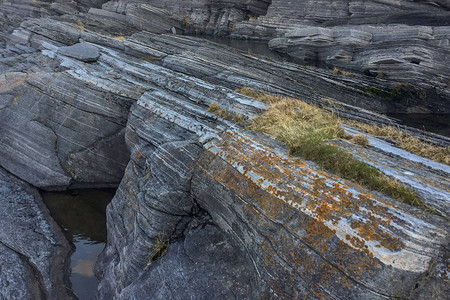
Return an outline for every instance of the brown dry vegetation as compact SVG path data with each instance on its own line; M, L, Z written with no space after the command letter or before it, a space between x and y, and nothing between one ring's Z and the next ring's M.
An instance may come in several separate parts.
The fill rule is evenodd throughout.
M220 107L218 103L216 101L215 103L211 104L208 109L207 111L213 113L218 116L226 120L228 120L233 122L237 124L244 124L246 123L245 118L244 116L230 113L226 110Z
M365 132L375 137L392 140L399 147L410 152L450 166L450 147L440 146L425 142L415 137L408 134L397 128L390 126L385 126L381 127L379 126L366 124L354 121L345 121L345 123L349 125Z
M343 70L340 69L335 66L332 70L333 73L336 74L347 76L350 76L354 77L358 76L358 75L352 72L347 71Z
M365 147L365 146L369 145L369 141L367 137L363 135L358 135L360 134L353 136L352 139L355 143Z
M157 260L163 256L167 253L169 244L168 241L163 240L161 239L157 239L155 243L151 248L152 248L152 250L149 254L147 265L148 268L153 262Z
M118 35L120 36L114 36L113 38L120 41L125 41L126 39L127 38L122 35Z
M340 119L334 114L322 109L299 100L260 93L248 88L244 88L237 91L243 94L270 104L272 106L251 124L249 128L271 135L286 144L292 154L314 161L326 170L363 185L371 189L382 192L400 201L426 209L431 210L417 195L414 191L408 188L398 181L387 176L375 168L354 158L352 154L338 147L327 144L327 140L346 137L340 125Z

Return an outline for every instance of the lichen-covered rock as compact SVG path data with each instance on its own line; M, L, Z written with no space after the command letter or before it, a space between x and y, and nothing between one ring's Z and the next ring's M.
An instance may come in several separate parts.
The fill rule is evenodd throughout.
M70 289L69 276L69 258L72 250L56 223L52 220L37 190L8 173L0 167L0 284L0 299L76 299Z
M44 189L65 188L74 183L84 186L121 183L116 196L108 208L108 244L98 264L97 273L102 279L98 294L101 299L129 299L147 297L158 299L178 298L180 291L192 298L317 298L366 299L442 297L448 293L448 218L448 167L413 158L397 151L372 150L363 156L360 149L338 141L333 141L414 188L424 196L424 201L445 216L439 217L402 204L321 170L313 163L289 156L283 146L264 136L248 131L207 111L216 102L230 113L239 114L244 122L254 118L269 106L233 91L244 86L297 98L333 109L346 117L383 124L391 120L359 107L369 108L379 112L405 111L409 107L446 109L447 103L424 103L414 89L400 98L394 84L380 78L334 74L328 71L254 57L199 38L178 36L179 30L191 31L188 12L205 21L205 1L194 2L198 9L188 10L188 1L170 1L143 3L120 1L103 4L103 9L91 8L88 13L24 21L6 40L7 48L0 52L0 165L27 182ZM303 30L292 28L293 21L278 32L275 22L268 35L295 39L312 47L305 57L313 56L315 47L327 49L339 61L347 58L354 47L369 47L375 38L387 39L390 34L351 28L319 28L314 24ZM246 24L256 24L263 19L265 1L214 2L209 7L218 6L219 14L198 30L222 30L238 32L239 28L228 21L252 17ZM99 53L97 61L86 62L63 54L57 50L79 43L94 47ZM421 134L423 138L449 145L448 138ZM337 41L351 46L336 54L331 45ZM414 34L429 37L427 28ZM16 259L9 251L5 264ZM29 293L37 295L41 292L32 286ZM328 12L325 7L320 12L326 20ZM436 31L445 38L445 29ZM139 32L143 28L157 33ZM24 275L32 272L23 267Z
M161 294L155 294L156 285L136 284L159 270L159 265L148 265L148 257L160 239L170 241L177 250L180 228L196 216L194 207L199 207L210 214L214 222L241 250L248 266L257 274L252 290L252 298L278 297L284 299L325 297L355 299L409 298L413 295L432 293L439 298L447 293L447 272L442 269L446 264L448 236L446 220L397 203L378 193L369 192L363 188L319 170L314 164L288 156L283 148L275 142L251 132L246 132L201 110L202 100L191 98L182 102L159 93L156 99L152 93L145 93L133 107L127 128L127 142L132 152L132 159L118 193L108 208L109 240L99 268L103 278L100 290L101 296L127 299L133 295L143 295L146 290L158 300L167 297L165 288ZM442 205L444 215L448 208L448 199L429 196ZM444 183L436 188L444 195L449 183ZM441 176L425 169L426 177ZM175 291L173 280L162 278ZM396 162L408 169L409 161ZM162 258L159 263L171 264ZM448 173L448 168L442 166L444 172Z

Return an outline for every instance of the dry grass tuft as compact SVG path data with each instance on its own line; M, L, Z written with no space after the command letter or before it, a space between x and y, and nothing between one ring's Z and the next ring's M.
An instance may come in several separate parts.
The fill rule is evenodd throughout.
M158 239L152 247L152 251L150 252L149 257L147 264L147 267L149 267L152 263L160 258L166 254L168 250L168 242L161 239Z
M334 68L333 66L332 72L335 74L347 76L350 76L355 77L359 75L356 74L348 71L342 70L340 69L335 66Z
M265 93L258 92L252 89L247 87L242 87L244 88L238 89L235 91L237 92L247 96L258 99L260 101L270 104L276 103L281 101L286 98L280 96L272 95Z
M122 35L118 35L120 36L114 36L113 38L120 41L125 41L126 39L127 38Z
M450 147L439 146L425 142L397 128L390 126L385 126L381 127L376 125L371 125L354 121L344 121L351 126L361 130L375 137L392 140L399 147L410 152L450 166Z
M278 97L278 102L274 102L274 98L272 95L266 103L271 103L271 107L257 119L252 123L251 128L260 131L264 132L281 140L286 143L288 147L293 148L297 147L299 143L309 137L313 137L323 141L343 137L343 131L339 125L339 119L334 115L326 111L319 108L294 99Z
M216 103L211 104L208 109L207 111L215 114L223 119L231 121L237 124L246 124L246 120L244 116L236 114L229 113L228 111L224 109L219 106L219 103L215 102Z
M387 176L374 167L355 159L351 153L335 146L327 144L327 140L346 137L340 125L340 121L337 116L320 108L295 99L286 98L262 94L246 88L237 91L243 94L271 104L271 107L250 125L251 129L263 132L272 136L286 144L289 148L291 154L296 155L315 162L324 169L374 190L382 192L400 201L426 209L431 210L417 195L416 193L399 182Z
M81 31L84 31L85 29L83 22L80 20L76 20L75 25L76 28Z
M366 146L369 144L369 141L366 136L362 135L356 135L352 137L352 140L357 144L365 147Z

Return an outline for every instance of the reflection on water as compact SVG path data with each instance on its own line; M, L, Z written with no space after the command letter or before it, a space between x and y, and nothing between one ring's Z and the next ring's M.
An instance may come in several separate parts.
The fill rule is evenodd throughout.
M400 120L402 124L407 126L414 127L426 131L431 132L450 137L450 114L437 114L415 113L410 113L408 114L386 114L390 117Z
M99 281L94 274L94 266L98 256L105 246L106 240L106 206L114 196L115 190L100 190L73 190L66 192L51 193L43 192L42 197L52 216L63 230L67 239L73 243L76 249L71 258L71 281L73 290L80 300L89 300L94 298Z
M416 113L410 113L406 114L386 114L389 116L400 120L402 124L412 127L450 137L450 114L438 114ZM223 44L249 54L265 57L275 61L284 61L295 62L295 60L286 55L270 50L267 41L258 41L234 39L223 37L201 36L199 37L218 43Z

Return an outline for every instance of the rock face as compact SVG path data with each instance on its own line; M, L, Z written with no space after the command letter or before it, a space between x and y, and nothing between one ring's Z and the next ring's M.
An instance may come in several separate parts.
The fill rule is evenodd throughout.
M79 8L82 13L24 20L5 40L6 48L0 51L0 166L32 185L45 189L66 188L75 184L82 186L120 184L117 194L108 208L108 244L98 263L97 273L102 279L98 292L99 299L175 299L179 298L222 299L296 299L334 298L341 299L403 299L444 298L448 292L448 260L449 167L410 155L374 138L370 150L340 141L333 142L415 189L442 217L420 211L321 170L313 163L289 156L285 148L268 137L247 130L206 111L214 103L248 121L267 109L267 105L233 91L243 86L298 98L331 109L346 117L381 124L390 123L389 119L360 107L382 112L400 111L412 107L447 110L447 103L423 102L418 91L395 89L385 79L332 73L326 70L254 57L199 38L177 35L185 31L210 32L222 31L238 33L240 24L259 24L266 8L268 18L276 18L270 7L279 7L280 18L298 3L293 1L245 1L158 1L140 2L116 1L86 10L86 1ZM313 19L305 30L315 38L305 38L315 46L338 40L363 47L373 39L367 32L317 28L324 23ZM28 289L30 297L52 292L47 282L46 291L31 282ZM417 134L422 138L448 145L450 141L442 136ZM284 31L273 30L270 38L281 37L291 30L306 34L288 25ZM5 249L5 265L21 257ZM29 277L36 272L22 262L22 273ZM50 8L40 7L49 14L60 15L53 2ZM208 8L216 8L217 17L212 18ZM427 5L421 2L407 2L413 7ZM328 7L315 19L326 18ZM332 4L345 10L340 0ZM347 128L349 134L357 134L353 128ZM305 8L313 2L304 0ZM6 195L15 194L8 188Z
M440 270L444 266L448 236L444 219L423 215L418 211L395 203L380 194L370 193L360 187L319 170L313 164L287 156L284 149L271 140L240 129L201 110L204 103L200 98L181 101L159 91L144 94L133 107L127 127L127 142L132 152L132 158L120 188L108 210L109 242L99 265L103 278L100 288L100 298L134 299L132 295L143 295L147 293L156 299L174 298L156 284L140 284L143 279L155 278L159 274L161 265L147 265L160 239L170 241L169 251L179 251L180 238L185 244L190 237L179 233L190 221L196 219L196 206L206 210L214 222L241 250L247 266L255 275L248 290L253 293L244 295L255 300L276 297L283 299L326 297L350 299L371 299L424 297L422 287L430 286L429 294L438 291L433 297L444 297L446 281ZM436 200L448 209L448 194L442 190L448 187L448 180L444 179L438 193L442 193L444 199ZM181 266L165 276L177 278L178 271L187 273L182 260ZM163 279L174 293L178 289L172 280ZM411 172L409 160L395 161ZM426 177L433 177L432 172L425 167ZM448 173L450 168L442 166L444 172Z
M65 56L71 57L84 62L93 62L97 61L100 55L99 51L96 47L92 46L87 43L77 43L77 44L70 46L64 47L60 47L58 50L59 53Z
M285 53L299 62L331 68L337 67L347 71L378 77L390 82L395 98L411 98L411 94L433 103L427 107L421 106L411 107L408 112L450 113L449 101L450 93L448 85L450 72L448 64L449 56L450 22L449 4L445 1L352 1L344 0L328 1L288 1L284 0L262 1L171 1L148 1L144 4L139 1L109 1L102 8L140 29L162 33L166 32L193 33L223 35L239 38L270 40L271 49ZM92 13L100 13L93 9Z
M117 1L111 1L103 5L103 9L116 13L126 15L129 19L150 17L160 13L157 8L166 10L166 15L173 19L180 19L185 26L185 31L205 34L215 34L224 35L230 33L236 23L265 14L271 2L270 0L249 0L227 1L190 0L184 1L167 0L161 1L154 0L146 1L145 4L139 1L134 1L121 0ZM147 30L156 25L154 20L147 20L143 24L139 22L140 26L146 27ZM138 24L138 22L132 21L133 23ZM162 21L167 23L167 20Z
M331 68L336 67L353 72L370 74L403 84L411 84L410 90L418 87L428 100L433 98L435 103L448 103L450 92L448 84L450 80L448 66L445 62L449 60L449 21L450 17L448 1L350 1L346 0L328 1L294 1L274 0L268 9L267 14L256 19L236 24L232 36L270 40L269 44L272 49L285 53L303 63L324 65ZM449 113L448 106L428 110L421 109L417 112L434 112Z
M448 113L449 79L449 66L445 63L449 58L449 27L414 26L400 25L353 25L328 28L316 27L304 27L287 32L283 37L273 39L268 43L272 49L285 53L301 62L314 64L321 63L329 67L336 67L355 72L363 72L382 78L397 82L398 86L408 86L409 90L422 90L425 98L433 99L437 103L448 103L443 106L421 111L424 112L430 111ZM414 108L412 107L407 111L414 112Z
M72 251L68 243L57 225L51 218L36 189L7 173L4 169L0 168L0 281L0 299L76 299L71 290L68 276L69 272L69 258Z

